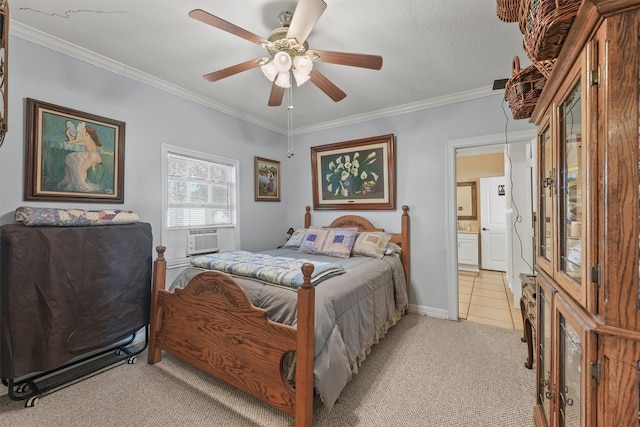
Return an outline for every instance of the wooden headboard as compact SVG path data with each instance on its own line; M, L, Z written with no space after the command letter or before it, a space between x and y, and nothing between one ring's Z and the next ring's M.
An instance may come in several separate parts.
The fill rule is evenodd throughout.
M410 208L406 205L402 205L401 227L401 231L398 233L387 232L391 235L391 242L398 244L402 248L401 259L407 284L407 291L408 291L410 280L409 272L410 248L410 218L408 212ZM358 215L344 215L335 219L327 228L357 228L359 232L370 231L376 231L385 232L384 229L375 227L368 219ZM309 228L311 224L310 206L306 206L306 210L304 224L305 228Z

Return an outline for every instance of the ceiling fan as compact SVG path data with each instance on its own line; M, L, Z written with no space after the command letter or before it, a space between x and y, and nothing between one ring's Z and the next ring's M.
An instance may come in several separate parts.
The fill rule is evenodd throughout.
M192 18L262 46L267 50L269 57L257 58L209 73L203 76L207 81L214 82L238 73L261 66L262 72L273 83L268 103L269 106L281 106L285 88L290 87L292 74L298 86L309 80L333 100L337 102L345 98L346 94L320 72L312 67L314 61L379 70L383 60L381 56L310 49L306 40L327 6L324 0L299 0L294 13L282 12L278 17L281 27L274 30L268 39L264 38L200 9L194 9L188 14Z

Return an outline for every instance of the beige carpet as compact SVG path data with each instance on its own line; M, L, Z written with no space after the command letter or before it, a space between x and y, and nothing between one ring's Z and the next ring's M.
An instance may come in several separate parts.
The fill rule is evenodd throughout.
M402 319L373 350L354 379L347 385L335 407L328 413L316 402L314 426L417 426L532 427L535 386L534 372L523 367L527 346L519 340L522 332L464 321L455 322L411 314ZM155 366L146 364L146 353L142 353L136 364L119 366L40 398L35 408L24 408L24 401L13 401L7 396L0 397L0 425L4 427L33 426L219 426L263 427L293 426L293 420L286 415L167 355Z

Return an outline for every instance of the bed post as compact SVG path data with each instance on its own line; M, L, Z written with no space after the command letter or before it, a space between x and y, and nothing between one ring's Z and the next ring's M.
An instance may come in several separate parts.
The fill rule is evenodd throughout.
M313 422L314 368L314 330L315 308L315 290L310 280L314 268L313 264L304 263L302 267L304 278L304 283L298 290L297 346L296 374L295 427L311 427Z
M408 295L409 289L410 280L409 271L410 271L409 266L410 231L410 218L408 213L409 209L408 205L403 205L402 208L403 213L401 219L401 229L402 241L404 244L403 250L401 256L403 266L406 280L407 293Z
M304 226L305 228L309 228L311 225L311 221L310 206L306 206L306 211L304 219Z
M151 296L151 309L149 345L148 354L148 363L153 364L159 362L161 359L161 349L156 348L156 336L157 326L159 321L158 316L161 314L157 312L157 306L158 292L165 289L166 273L166 261L164 257L164 253L166 250L166 246L157 246L156 249L158 255L153 266L153 274Z

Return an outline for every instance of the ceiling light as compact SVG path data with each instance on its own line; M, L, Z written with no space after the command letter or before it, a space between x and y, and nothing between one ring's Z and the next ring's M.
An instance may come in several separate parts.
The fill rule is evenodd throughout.
M292 73L296 81L298 87L310 79L310 74L313 68L313 58L309 55L297 55L291 56L290 51L278 51L273 57L273 59L263 58L259 61L262 64L261 69L263 73L269 81L274 82L278 87L289 88L291 84L291 79L290 74Z
M290 71L292 64L292 60L289 54L285 51L281 51L276 53L274 57L273 63L274 63L276 68L280 73Z
M278 75L278 71L273 61L270 61L260 67L263 73L269 80L269 81L273 82L277 75Z
M295 56L293 59L293 74L298 87L310 79L310 73L313 68L313 61L309 57L305 56Z
M279 72L275 82L276 85L283 88L289 88L291 85L290 78L290 74L288 70L283 72Z
M293 68L292 72L296 82L297 86L300 86L310 79L310 78L309 74L306 74L297 69Z
M298 70L302 73L309 74L311 71L313 67L313 63L311 59L307 56L295 56L293 59L293 64L294 68Z

